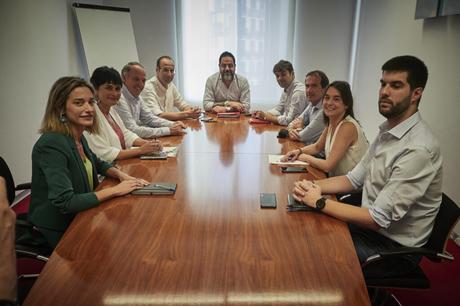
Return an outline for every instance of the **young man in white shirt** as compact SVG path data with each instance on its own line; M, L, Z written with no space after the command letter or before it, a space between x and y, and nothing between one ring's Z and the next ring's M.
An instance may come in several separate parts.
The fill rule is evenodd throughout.
M156 70L156 75L147 81L143 90L141 96L145 104L152 112L155 115L168 120L197 119L201 113L201 109L198 107L192 107L187 104L172 81L173 81L175 74L175 64L172 58L168 56L162 56L157 59Z
M352 237L358 257L362 264L367 258L386 249L399 246L416 247L423 246L429 239L442 197L442 158L438 142L426 122L422 120L418 107L427 81L428 71L424 63L418 58L411 56L398 56L387 61L382 67L382 73L378 104L379 112L388 119L380 126L380 132L366 154L353 170L346 175L334 177L318 181L299 181L295 183L294 195L296 199L329 215L349 223ZM381 277L408 273L417 266L420 258L406 255L405 260L383 265L372 271L364 271L366 276L377 275ZM322 194L344 193L359 189L363 191L361 207L348 205L323 197Z

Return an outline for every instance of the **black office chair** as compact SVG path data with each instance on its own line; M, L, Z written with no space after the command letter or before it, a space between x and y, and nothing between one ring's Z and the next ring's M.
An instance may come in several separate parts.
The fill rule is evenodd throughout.
M432 233L427 243L421 247L401 247L383 252L369 257L362 266L367 287L373 289L373 297L374 295L373 305L384 305L392 299L397 299L384 290L389 288L406 289L426 289L430 288L430 281L419 266L408 274L394 277L390 277L366 276L366 269L372 269L373 265L381 263L385 261L392 261L400 259L405 255L415 255L424 256L431 261L439 263L444 259L452 261L454 257L446 251L446 245L452 231L459 219L460 215L460 208L447 195L443 194L440 209L436 217Z

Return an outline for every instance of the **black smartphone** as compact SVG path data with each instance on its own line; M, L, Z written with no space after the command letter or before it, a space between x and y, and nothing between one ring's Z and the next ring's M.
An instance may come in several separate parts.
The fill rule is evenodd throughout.
M261 193L260 196L260 207L263 208L276 208L277 205L276 200L276 194L274 193Z
M281 167L281 171L284 173L306 173L307 171L308 170L304 167Z
M294 198L292 194L288 194L288 201L287 210L291 212L302 211L314 211L315 209L306 205L303 203L298 201Z

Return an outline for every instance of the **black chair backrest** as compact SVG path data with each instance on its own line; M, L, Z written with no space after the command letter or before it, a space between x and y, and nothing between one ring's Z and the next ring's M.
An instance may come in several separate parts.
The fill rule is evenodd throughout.
M7 164L1 156L0 157L0 176L1 176L5 179L6 183L7 192L8 200L10 204L10 206L13 201L15 196L15 186L13 178L10 170Z
M424 247L435 251L441 254L445 249L446 244L450 233L452 229L455 225L460 215L460 209L447 195L443 193L442 196L442 200L440 208L435 220L435 221L431 235L428 241Z

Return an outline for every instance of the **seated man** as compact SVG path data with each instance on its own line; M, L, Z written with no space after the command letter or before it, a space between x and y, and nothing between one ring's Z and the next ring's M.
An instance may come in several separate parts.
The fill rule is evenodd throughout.
M203 101L203 106L205 111L211 111L215 113L236 111L239 112L250 112L250 89L249 84L246 78L235 73L236 65L235 58L232 53L225 51L219 56L219 72L212 75L207 79L206 84Z
M300 141L308 145L316 142L324 129L325 125L323 114L323 106L322 99L326 88L329 84L329 81L325 73L319 70L315 70L307 73L305 81L305 91L307 100L309 103L301 115L295 119L288 125L289 135L290 140Z
M155 116L145 105L140 95L144 87L146 79L145 71L142 65L136 62L130 62L122 68L122 77L123 85L121 98L114 108L118 113L126 127L128 129L135 133L141 138L155 138L163 136L176 135L183 135L186 127L181 121L174 122Z
M266 112L258 110L252 115L257 118L270 121L277 124L286 126L303 112L306 106L305 85L295 79L293 67L291 63L281 59L273 68L273 72L280 87L284 89L284 91L281 96L279 104L272 109Z
M187 104L182 97L176 87L172 82L175 75L175 64L171 57L167 56L162 56L157 60L156 75L147 81L141 95L145 105L151 110L153 114L162 118L170 120L195 119L199 117L201 113L201 109L198 107L192 107ZM180 111L175 111L176 109Z
M439 145L433 133L418 111L419 104L428 76L428 70L421 60L412 56L399 56L389 60L383 65L378 105L380 114L388 119L380 126L380 132L364 157L349 174L313 182L304 180L295 183L294 197L308 205L336 218L351 223L351 234L358 257L361 263L365 262L366 258L388 248L400 246L419 247L425 244L429 238L439 209L442 197L442 158ZM404 262L391 263L371 272L365 271L367 276L376 275L383 277L395 276L409 272L418 265L419 257L407 256ZM322 194L350 192L362 188L362 207L347 205L322 197Z

